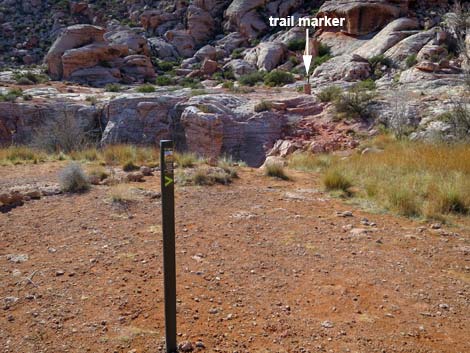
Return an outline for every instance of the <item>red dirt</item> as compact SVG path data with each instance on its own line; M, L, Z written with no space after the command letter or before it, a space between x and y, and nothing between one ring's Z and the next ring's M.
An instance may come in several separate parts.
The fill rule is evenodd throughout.
M284 182L262 176L259 171L246 169L232 186L196 187L176 187L178 319L179 342L202 340L208 352L470 352L469 306L470 302L470 234L462 229L433 230L409 219L360 211L319 191L313 175L290 172L295 181ZM3 307L0 316L0 352L156 352L162 350L164 329L163 311L161 219L160 202L143 196L126 210L112 205L108 200L108 188L103 186L81 195L61 195L28 202L6 214L0 214L0 297ZM134 186L159 191L159 176L154 176ZM30 258L21 264L7 260L6 254L27 254ZM22 178L34 177L37 165L21 169ZM353 210L354 217L337 217L336 211ZM378 224L374 227L361 224L363 217ZM10 167L0 167L1 177L11 172ZM365 229L351 232L350 227Z

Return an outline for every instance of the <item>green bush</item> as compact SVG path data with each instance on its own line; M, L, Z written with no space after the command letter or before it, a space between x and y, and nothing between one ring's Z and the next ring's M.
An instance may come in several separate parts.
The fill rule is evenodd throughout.
M358 87L353 87L353 88L339 96L334 102L335 107L338 114L339 114L339 118L350 118L354 120L365 120L369 119L368 108L374 96L363 89L356 88Z
M339 98L340 97L342 93L342 89L340 87L336 86L330 86L326 88L325 88L318 93L317 96L320 100L322 102L332 102Z
M306 40L304 39L292 39L287 45L288 49L292 51L300 51L305 49L306 44Z
M320 42L319 47L318 56L321 57L327 56L331 56L331 50L329 46L325 44L321 43Z
M417 56L416 54L412 54L406 58L406 65L409 69L410 68L417 64Z
M354 89L361 90L372 91L377 89L375 81L369 78L365 80L357 82L354 86Z
M121 90L121 86L118 84L107 84L105 87L105 91L110 92L120 92Z
M295 82L294 76L291 73L279 70L274 70L269 73L266 76L264 81L267 86L281 86Z
M159 70L167 72L173 70L174 66L174 63L169 61L158 61L156 65Z
M174 84L173 80L170 76L164 75L162 76L158 76L156 79L156 85L161 86L169 86Z
M233 51L231 55L232 59L241 59L243 58L243 54L244 50L243 48L237 48L234 50Z
M203 87L201 84L199 79L184 77L179 82L180 85L185 88L198 89Z
M137 88L137 92L142 93L151 93L155 92L155 87L147 84L148 85L142 85Z
M42 74L37 74L33 72L28 71L23 73L18 72L14 73L13 79L14 78L17 82L19 84L26 84L24 85L33 84L38 84L43 83L48 81L49 79L46 75Z
M238 79L239 83L245 86L254 86L258 83L263 81L265 78L265 72L260 71L256 71L254 72L249 74L243 75Z
M372 68L372 71L376 71L375 70L379 65L383 65L388 67L392 67L392 61L388 58L382 54L373 57L368 60Z
M122 167L123 171L128 172L134 171L139 169L139 166L136 165L132 159L130 159L124 163Z

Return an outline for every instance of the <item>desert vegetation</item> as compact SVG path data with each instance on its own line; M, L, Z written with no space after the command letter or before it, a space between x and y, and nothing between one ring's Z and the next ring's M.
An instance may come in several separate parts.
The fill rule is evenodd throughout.
M470 145L450 145L443 144L436 145L403 141L396 141L388 137L382 137L371 143L365 148L363 153L356 153L348 158L340 158L332 156L305 154L296 155L291 158L290 167L295 169L320 173L325 190L339 191L342 196L351 197L370 207L370 200L376 210L387 210L404 216L443 220L452 215L468 215L470 210Z

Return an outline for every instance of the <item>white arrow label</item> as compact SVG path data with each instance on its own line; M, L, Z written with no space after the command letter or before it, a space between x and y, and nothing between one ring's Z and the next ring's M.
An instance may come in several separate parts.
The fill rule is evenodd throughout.
M313 56L311 54L310 56L309 39L309 30L307 27L306 32L306 45L305 54L303 57L304 64L306 69L307 77L309 74L310 68Z

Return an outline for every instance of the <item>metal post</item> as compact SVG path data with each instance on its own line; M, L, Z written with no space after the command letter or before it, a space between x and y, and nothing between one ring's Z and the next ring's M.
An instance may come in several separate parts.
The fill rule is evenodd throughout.
M162 203L162 219L163 241L163 259L164 281L165 311L165 323L166 345L167 353L173 353L177 351L176 332L177 328L176 317L176 278L175 243L175 215L174 192L174 166L173 145L172 141L165 140L160 142L160 157L161 179Z

